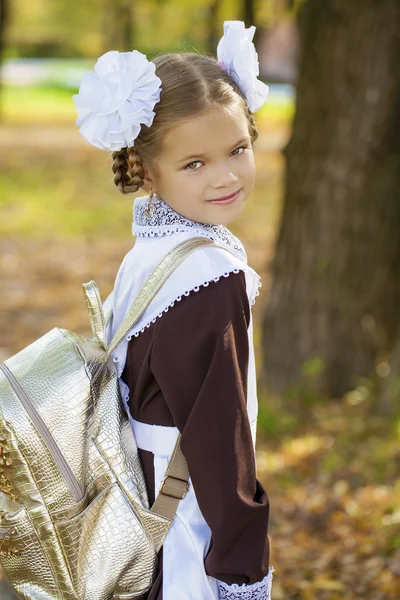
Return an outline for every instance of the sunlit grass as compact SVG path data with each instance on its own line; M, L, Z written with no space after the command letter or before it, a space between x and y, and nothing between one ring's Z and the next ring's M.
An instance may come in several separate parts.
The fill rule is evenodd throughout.
M0 183L2 191L0 202L2 217L0 221L0 235L25 236L40 239L69 238L99 236L106 230L108 236L118 236L126 227L126 219L131 210L126 207L132 200L131 196L124 197L113 184L112 177L111 164L104 165L102 155L84 156L76 154L75 162L66 162L62 151L42 156L39 164L31 164L26 160L24 165L22 186L20 175L21 171L20 166L9 162L6 169L0 173Z
M269 102L267 101L255 115L258 122L261 121L264 123L267 123L273 121L280 121L284 123L290 122L292 120L295 110L295 104L294 100L290 99L284 102Z
M3 121L7 123L36 123L40 124L53 123L74 123L76 119L76 113L72 97L78 90L53 85L45 86L16 86L6 85L2 91L2 98L1 102L2 108Z

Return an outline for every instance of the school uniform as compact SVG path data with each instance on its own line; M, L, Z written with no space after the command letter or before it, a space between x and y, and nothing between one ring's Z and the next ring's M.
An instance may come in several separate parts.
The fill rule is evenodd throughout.
M221 246L198 248L175 269L135 325L113 353L124 404L132 424L145 476L150 505L154 502L177 438L181 432L181 447L189 468L189 491L180 502L172 525L159 552L158 570L152 588L144 597L149 600L217 600L221 598L255 600L270 600L273 568L269 566L269 542L268 537L269 503L267 493L256 477L255 446L258 408L251 308L259 292L260 276L248 265L244 245L225 226L200 223L183 217L162 200L154 197L155 213L150 219L144 215L148 195L134 200L132 230L137 242L124 258L118 271L113 291L103 305L104 311L113 306L113 318L107 331L107 339L109 343L148 277L166 253L182 241L191 237L207 236Z

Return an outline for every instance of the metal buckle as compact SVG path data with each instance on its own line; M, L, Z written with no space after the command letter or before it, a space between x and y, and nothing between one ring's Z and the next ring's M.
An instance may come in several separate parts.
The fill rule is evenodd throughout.
M164 495L175 498L176 499L183 499L188 491L189 487L189 482L183 479L178 478L171 475L168 475L163 478L160 486L159 493L161 493ZM178 481L180 481L186 485L186 489L183 494L182 496L177 496L173 494L164 492L163 488L168 478L174 479Z

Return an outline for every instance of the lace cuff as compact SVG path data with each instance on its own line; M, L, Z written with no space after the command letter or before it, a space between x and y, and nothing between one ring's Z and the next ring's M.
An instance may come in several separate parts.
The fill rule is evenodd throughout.
M271 600L272 574L274 570L274 567L270 567L267 575L263 579L262 581L251 584L228 584L219 580L217 580L219 595L219 600Z

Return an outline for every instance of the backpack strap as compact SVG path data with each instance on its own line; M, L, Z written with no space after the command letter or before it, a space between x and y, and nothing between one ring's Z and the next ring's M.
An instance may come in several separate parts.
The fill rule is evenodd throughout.
M92 331L96 340L103 349L107 351L107 347L105 333L107 324L112 312L107 313L107 321L105 322L101 299L98 287L95 281L91 280L90 282L82 284L89 315L89 319Z
M158 493L150 510L155 513L165 516L173 520L180 500L184 498L189 488L189 472L186 460L182 452L180 443L181 441L181 434L179 433L175 446L166 470L165 475L161 483Z
M100 344L106 351L106 360L138 320L169 276L184 259L199 247L212 245L222 247L208 238L200 237L195 237L184 241L174 247L160 262L153 271L139 293L122 323L115 334L107 349L105 329L113 310L109 311L105 322L99 291L95 282L91 281L82 285L88 308L91 327L95 337ZM189 487L189 473L187 463L180 446L181 434L179 434L164 477L160 486L159 492L150 510L173 520L180 500L186 495Z
M209 245L221 246L207 238L195 237L184 241L177 245L167 254L163 258L153 271L136 298L124 320L121 324L108 347L106 340L106 329L112 317L112 307L104 315L102 302L97 284L94 280L82 284L84 294L88 310L90 324L95 339L106 352L105 363L116 347L127 334L141 316L149 304L168 277L179 264L190 254L199 247Z
M208 246L212 246L222 247L208 238L200 237L193 237L178 244L171 249L163 258L155 268L138 294L127 315L116 332L107 350L107 359L113 351L128 333L145 311L148 305L171 274L183 261L188 256L199 247Z

